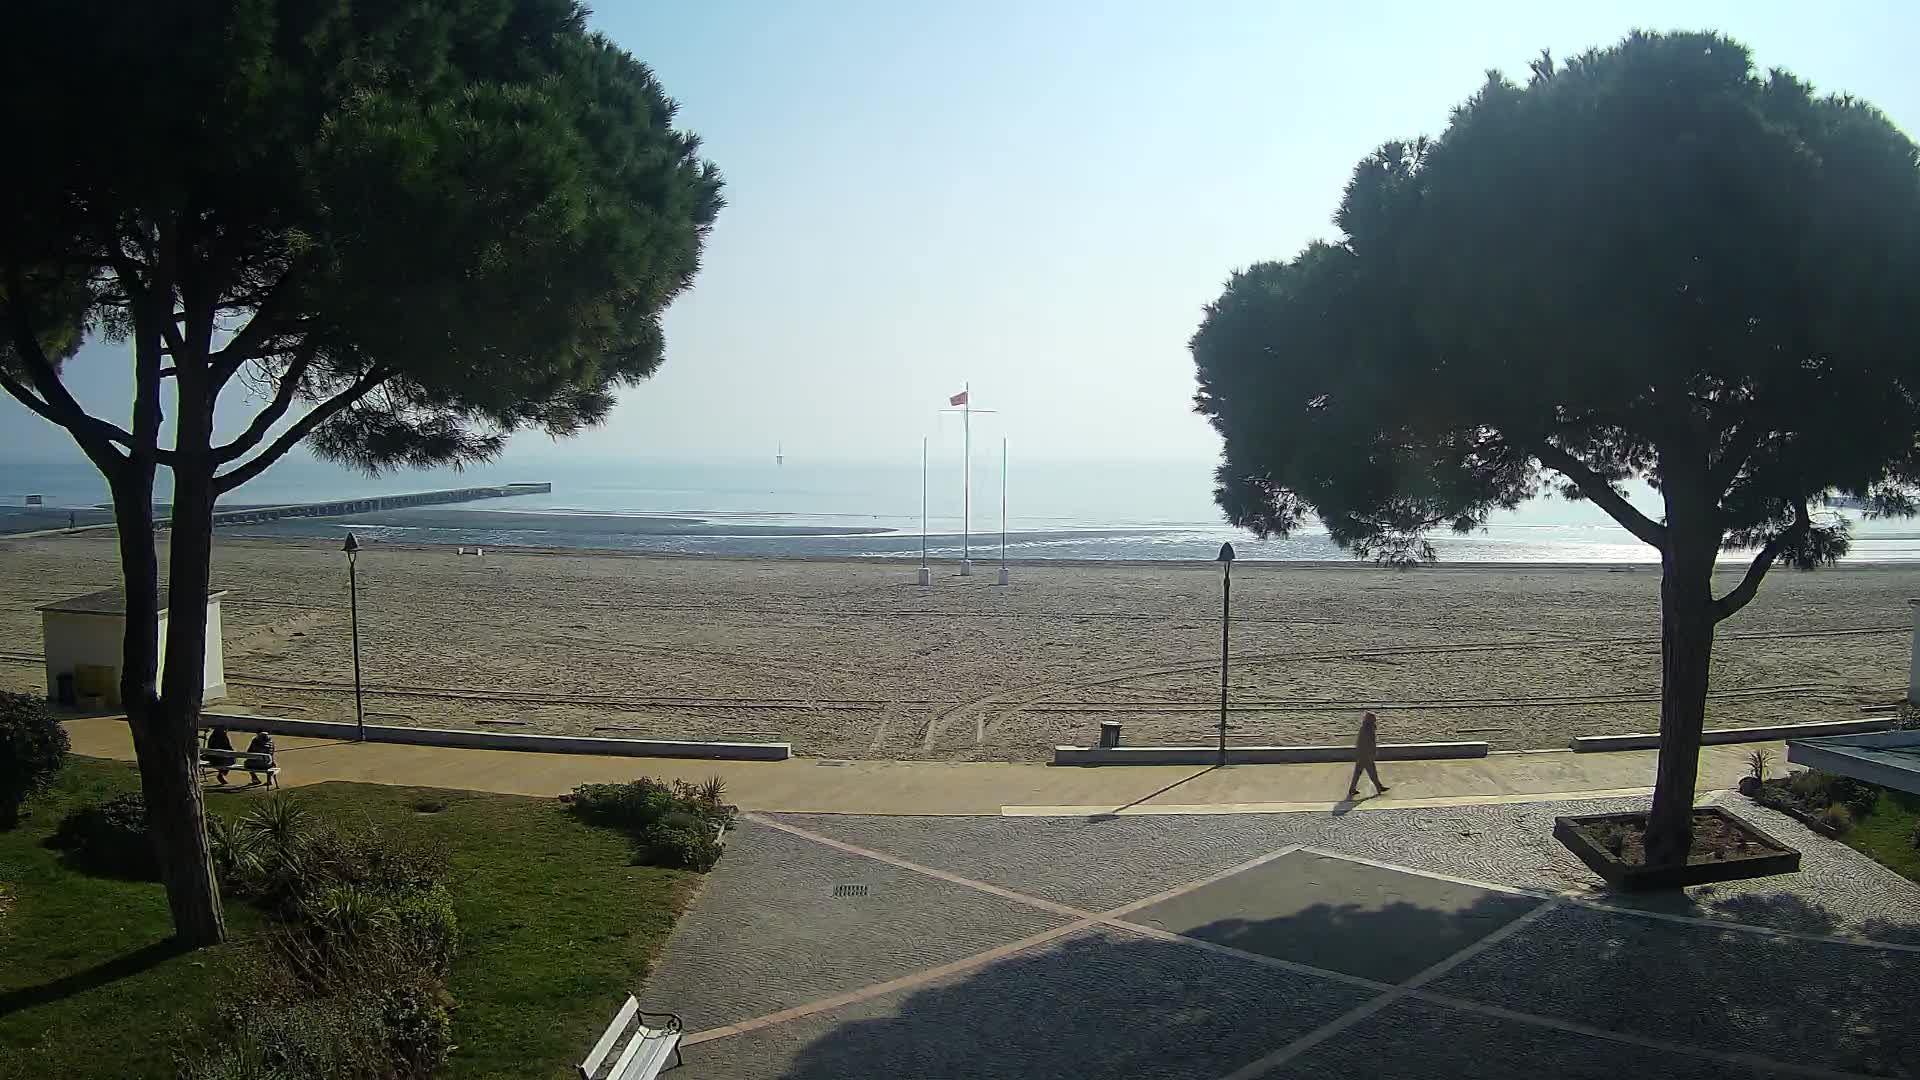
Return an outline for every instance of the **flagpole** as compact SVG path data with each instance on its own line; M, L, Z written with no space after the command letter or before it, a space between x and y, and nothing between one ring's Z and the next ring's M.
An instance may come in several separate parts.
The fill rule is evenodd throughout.
M931 585L931 573L928 561L928 437L923 435L923 503L922 526L922 559L918 573L918 584L922 586Z
M1000 564L997 584L1004 586L1008 584L1010 579L1006 561L1007 507L1007 493L1008 463L1007 439L1003 435L1002 460L1003 465L1002 486L1002 505L1000 545Z
M963 558L960 571L961 576L972 576L972 562L970 556L970 493L971 481L970 458L970 426L971 404L970 382L963 384L962 412L963 416Z

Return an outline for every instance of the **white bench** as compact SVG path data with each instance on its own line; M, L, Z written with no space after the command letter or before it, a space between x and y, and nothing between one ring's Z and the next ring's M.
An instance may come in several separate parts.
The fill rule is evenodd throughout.
M578 1067L581 1080L652 1080L664 1070L669 1057L681 1064L679 1049L683 1028L681 1018L673 1014L652 1014L641 1012L636 998L631 994L585 1059ZM631 1026L632 1033L610 1070L600 1077L601 1068ZM655 1019L665 1022L657 1025L648 1022Z
M255 774L265 774L267 788L278 787L279 768L273 751L253 752L242 750L224 750L210 749L202 745L199 750L198 764L201 773L244 772Z

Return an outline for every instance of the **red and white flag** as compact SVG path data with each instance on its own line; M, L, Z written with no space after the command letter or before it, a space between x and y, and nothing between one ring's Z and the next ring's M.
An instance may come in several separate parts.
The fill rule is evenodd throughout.
M963 391L950 397L949 404L952 406L960 406L966 404L968 400L968 391Z

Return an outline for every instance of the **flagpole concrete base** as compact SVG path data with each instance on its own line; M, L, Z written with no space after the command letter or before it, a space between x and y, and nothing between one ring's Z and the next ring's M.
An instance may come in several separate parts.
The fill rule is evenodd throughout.
M1003 566L999 568L997 582L1001 586L1005 586L1009 584L1010 580L1010 573L1007 567Z
M960 565L959 575L963 577L968 577L972 576L973 570L973 562L970 560L963 560Z
M919 586L930 586L932 583L932 575L930 567L924 565L918 568L917 580Z

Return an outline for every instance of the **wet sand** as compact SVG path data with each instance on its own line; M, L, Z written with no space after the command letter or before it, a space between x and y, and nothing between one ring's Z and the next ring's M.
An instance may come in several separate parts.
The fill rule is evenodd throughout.
M484 560L445 548L372 545L360 556L361 626L369 721L554 733L792 741L797 754L839 758L1039 760L1056 744L1092 742L1100 719L1121 719L1129 743L1207 741L1217 717L1220 593L1215 565L1038 563L1016 566L1011 588L996 588L991 564L970 580L941 565L930 590L915 586L913 562L698 558L489 549ZM1562 747L1573 734L1650 730L1658 725L1658 579L1656 569L1457 566L1398 573L1359 566L1241 563L1235 568L1231 722L1235 742L1301 744L1350 740L1360 708L1379 708L1389 741L1485 739L1502 749ZM1857 718L1857 705L1898 700L1907 678L1909 596L1920 595L1920 565L1773 573L1749 608L1724 625L1715 656L1709 726ZM229 705L291 717L350 718L353 709L344 557L330 541L220 539L214 581L231 590L224 603ZM39 605L118 583L110 535L89 534L0 542L0 687L41 691Z

